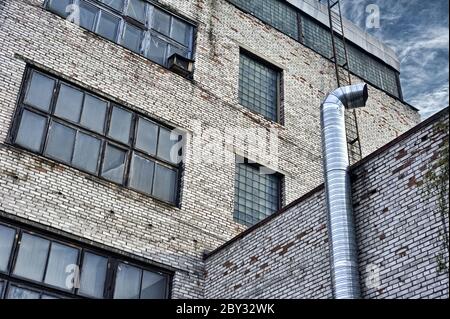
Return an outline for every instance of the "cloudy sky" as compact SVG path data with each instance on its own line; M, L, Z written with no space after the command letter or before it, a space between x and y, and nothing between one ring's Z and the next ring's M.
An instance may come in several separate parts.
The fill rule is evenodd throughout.
M449 4L449 0L341 0L344 16L371 34L380 39L397 52L401 62L401 80L404 97L407 102L420 109L423 119L447 106L449 97ZM365 11L371 3L378 6L380 14L380 23L379 28L366 28L366 19L369 14Z

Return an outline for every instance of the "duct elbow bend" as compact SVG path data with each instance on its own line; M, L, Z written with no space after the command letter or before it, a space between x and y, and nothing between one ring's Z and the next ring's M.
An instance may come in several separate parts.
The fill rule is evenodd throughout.
M367 84L363 83L352 85L339 88L329 94L325 100L323 104L330 103L337 103L336 98L343 105L348 109L353 109L363 107L365 106L368 99L368 88Z

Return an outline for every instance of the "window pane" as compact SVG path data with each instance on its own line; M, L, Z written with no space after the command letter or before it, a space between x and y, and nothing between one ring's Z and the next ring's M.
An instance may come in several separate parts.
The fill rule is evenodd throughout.
M189 51L182 49L172 45L169 45L168 55L168 58L172 56L172 55L176 53L184 57L189 58L190 58L190 56Z
M49 136L47 144L45 153L50 156L54 158L62 161L67 163L71 162L73 148L75 140L75 130L55 122L53 122L50 128L49 132Z
M112 146L108 144L105 152L105 156L103 165L102 174L101 175L105 178L111 181L121 184L123 183L123 178L126 156L126 152L122 150Z
M52 11L61 16L65 18L69 15L69 10L68 6L70 5L72 0L50 0L48 6L51 10Z
M119 10L117 11L122 11L123 7L123 4L124 0L101 0L101 2L102 2L114 9Z
M155 173L153 191L154 196L160 199L171 203L175 203L176 195L177 171L158 164L157 163Z
M55 109L55 115L72 121L78 123L80 118L81 110L83 99L83 93L80 91L69 86L62 84L59 93Z
M77 136L72 163L75 166L91 173L96 173L97 171L98 161L101 142L100 140L89 135L79 132Z
M135 189L146 193L151 194L153 179L154 167L155 165L153 161L144 158L134 154L131 165L130 176L130 184L129 186Z
M82 267L81 272L80 289L80 293L94 297L98 298L102 298L104 289L107 267L108 260L106 258L89 253L85 253L84 255Z
M15 229L14 229L0 225L0 271L4 272L8 270L8 265L12 248L14 242L15 236Z
M127 15L143 23L145 22L145 2L141 0L130 0L127 12Z
M139 53L140 51L140 45L142 37L142 32L139 28L135 27L130 24L126 23L128 24L125 24L125 29L123 34L122 43L125 47L135 52Z
M141 299L165 299L166 297L167 277L153 272L144 271L143 276L141 292Z
M45 126L46 128L47 119L44 117L28 111L24 109L22 116L20 124L15 143L19 145L39 153L41 145L44 134Z
M42 294L40 299L61 299L59 298L54 296Z
M88 94L85 95L84 105L81 118L81 124L87 128L99 133L103 133L104 127L105 118L107 109L107 104L106 102Z
M158 9L155 7L153 11L152 28L157 31L167 36L169 36L170 28L170 24L171 16L163 11Z
M0 281L0 299L2 299L3 293L3 291L5 284L3 281Z
M46 263L49 246L49 241L45 239L35 236L23 233L19 248L19 252L17 258L14 270L14 274L23 277L31 279L39 282L43 280L44 271Z
M162 65L166 65L166 57L167 43L164 41L158 38L159 37L152 36L148 44L147 43L146 57L153 61Z
M59 287L65 289L72 289L73 283L69 280L72 273L73 275L73 270L66 268L70 265L78 265L78 250L74 248L57 243L53 242L51 246L50 254L44 282L51 285Z
M109 136L128 145L129 141L131 124L132 117L132 113L128 112L121 108L115 107L114 106L112 114L109 131Z
M97 29L97 33L102 36L112 41L115 41L117 36L117 32L119 24L120 19L104 11L101 11L101 13Z
M39 292L37 292L15 286L10 286L8 290L7 299L39 299Z
M178 146L175 145L178 143L178 140L171 140L171 133L172 132L167 129L161 127L160 130L157 156L160 158L173 163L177 163L178 161Z
M186 23L176 18L173 18L172 25L171 34L171 38L180 43L188 47L191 36L192 27Z
M136 147L152 155L156 154L157 139L158 133L158 125L150 121L140 118L139 117L136 141Z
M142 270L132 266L120 263L118 267L116 278L115 288L114 295L114 299L139 299L139 293L140 289L141 277Z
M80 1L80 9L79 7L80 13L80 26L81 26L91 31L93 31L94 30L95 18L97 14L99 11L99 9L88 4L84 1Z
M51 100L55 84L54 80L42 74L37 72L33 72L30 84L27 91L24 102L29 105L33 106L42 110L47 111L49 110Z

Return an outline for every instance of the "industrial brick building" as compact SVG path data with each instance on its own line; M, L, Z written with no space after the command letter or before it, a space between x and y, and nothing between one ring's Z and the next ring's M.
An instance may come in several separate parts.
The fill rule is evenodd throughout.
M279 1L201 0L0 0L0 298L103 298L330 297L325 246L326 229L321 228L325 216L321 209L321 190L309 193L323 182L319 106L325 95L336 87L335 61L331 59L333 48L342 54L343 42L339 35L334 46L325 7L314 0ZM204 260L204 255L216 249L258 222L272 218L277 211L287 211L283 216L295 213L297 206L290 204L307 195L306 204L315 208L290 220L299 222L299 228L319 228L315 255L322 265L303 282L294 282L302 289L262 291L271 280L262 264L261 285L252 287L236 283L240 276L218 278L225 268L239 264L247 255L226 257L224 252L216 252ZM369 99L366 108L356 111L361 155L365 157L418 124L420 120L417 110L403 101L399 78L399 63L394 51L344 20L349 71L353 82L369 83ZM364 298L423 296L390 287L363 291ZM361 225L358 235L365 246L377 245L384 251L388 241L370 243L382 234ZM448 273L432 280L437 292L422 294L426 297L443 297L442 288L448 286ZM357 197L363 197L380 180L368 180L369 186L356 181ZM362 255L361 269L377 262L371 250ZM354 168L357 175L371 167L375 157ZM288 252L275 257L282 264L296 261ZM358 218L376 218L368 208ZM448 265L448 253L442 256L442 263ZM377 206L387 206L375 195ZM273 174L259 174L263 167ZM263 227L276 227L273 220ZM289 249L280 242L282 253ZM386 254L400 254L390 248ZM432 273L430 262L425 271ZM316 291L318 281L323 287Z

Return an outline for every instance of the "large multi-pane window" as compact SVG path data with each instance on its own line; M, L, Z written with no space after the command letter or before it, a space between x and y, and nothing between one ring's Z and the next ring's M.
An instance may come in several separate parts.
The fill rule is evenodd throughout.
M241 52L240 57L239 80L239 103L251 110L262 115L266 118L275 121L279 121L279 101L280 85L281 71L265 62L245 52Z
M169 57L176 53L189 59L193 59L194 31L194 26L186 21L144 0L47 0L46 7L51 11L78 24L82 27L138 53L159 64L166 66Z
M52 237L2 222L0 222L0 299L46 299L69 298L104 298L127 299L165 299L169 297L170 274L165 272L149 268L85 246L72 243L64 239Z
M20 99L16 119L11 136L13 143L29 150L117 184L125 186L173 205L177 205L178 181L180 173L182 146L182 136L177 132L146 117L64 81L34 69L29 69L26 75L25 84Z
M259 165L252 163L245 159L238 158L236 162L235 185L235 197L234 220L247 226L251 226L255 224L281 209L281 183L282 177L277 173L271 171Z
M280 0L228 0L232 3L244 11L248 12L287 35L306 45L327 58L331 58L333 55L331 34L329 28L324 26L315 20L304 14L295 8ZM368 54L351 43L347 43L349 63L349 69L357 75L383 90L397 97L400 97L400 90L398 82L398 72L379 61ZM345 62L342 38L337 37L336 44L338 60L341 65Z

